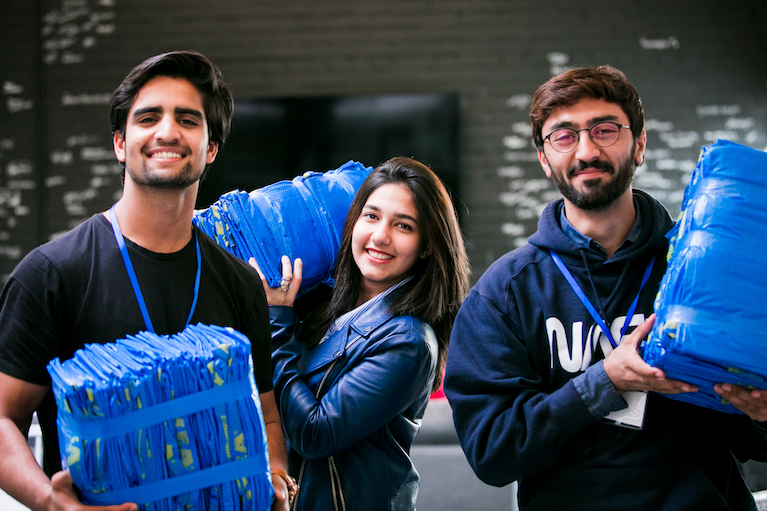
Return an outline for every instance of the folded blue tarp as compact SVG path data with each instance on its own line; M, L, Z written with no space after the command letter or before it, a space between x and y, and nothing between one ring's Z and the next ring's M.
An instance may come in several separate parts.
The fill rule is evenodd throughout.
M171 336L143 332L109 344L89 344L62 364L57 357L48 366L58 410L59 445L64 468L69 468L74 483L84 503L96 506L136 502L142 511L256 511L269 510L273 496L268 458L267 436L252 370L250 341L244 335L231 329L197 324Z
M281 256L286 254L292 261L299 257L305 262L301 290L307 290L320 283L332 283L331 273L340 244L343 225L351 203L359 187L373 169L352 160L337 169L322 173L310 171L290 181L281 181L248 193L236 190L224 194L209 208L195 212L194 222L204 232L232 254L246 261L253 256L271 287L277 287L282 277Z
M700 392L676 394L668 397L731 413L740 413L712 390L715 383L728 383L757 388L767 388L767 310L763 302L767 284L767 236L763 235L767 221L767 153L727 141L721 140L704 148L685 192L680 220L669 233L668 267L655 302L656 321L644 348L644 359L651 365L663 369L668 377L699 385Z

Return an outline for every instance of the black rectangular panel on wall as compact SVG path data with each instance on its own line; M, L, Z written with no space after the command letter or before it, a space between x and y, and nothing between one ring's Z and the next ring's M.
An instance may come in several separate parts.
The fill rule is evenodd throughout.
M254 98L236 99L231 135L201 185L196 206L203 209L216 201L221 194L236 189L250 191L280 180L291 179L309 170L324 171L334 169L351 160L373 167L394 156L412 157L430 166L455 195L460 188L459 99L456 94L398 94L390 95L330 96L291 98Z

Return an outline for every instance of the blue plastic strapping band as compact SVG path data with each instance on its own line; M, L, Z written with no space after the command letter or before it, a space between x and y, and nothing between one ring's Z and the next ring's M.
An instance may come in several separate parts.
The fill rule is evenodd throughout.
M80 490L83 502L92 505L116 505L128 502L140 504L152 502L197 490L221 484L230 481L264 473L264 468L257 457L253 456L247 458L204 469L194 472L135 487L113 491L96 493L85 490Z
M252 390L249 379L245 378L240 380L146 407L126 414L99 420L78 420L69 415L59 417L65 421L72 432L72 436L78 436L82 440L91 440L110 437L128 433L173 419L211 408L212 404L223 404L252 396Z

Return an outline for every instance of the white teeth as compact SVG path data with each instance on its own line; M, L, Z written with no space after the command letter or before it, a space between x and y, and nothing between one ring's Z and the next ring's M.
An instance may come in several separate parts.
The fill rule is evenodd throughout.
M368 251L368 254L372 257L376 259L383 260L388 260L393 258L393 256L386 254L370 251Z
M159 153L155 153L150 157L155 158L160 158L164 159L173 158L179 158L182 156L178 153L174 152L157 152Z

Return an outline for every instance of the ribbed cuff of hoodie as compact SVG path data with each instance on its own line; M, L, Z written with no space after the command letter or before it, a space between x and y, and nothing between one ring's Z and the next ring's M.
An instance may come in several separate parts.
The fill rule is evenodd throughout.
M628 406L626 402L616 391L603 366L603 361L600 361L589 367L585 372L573 379L573 383L576 390L592 415L597 418L604 417L613 411L624 409Z

